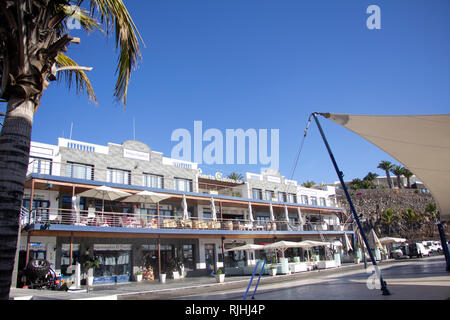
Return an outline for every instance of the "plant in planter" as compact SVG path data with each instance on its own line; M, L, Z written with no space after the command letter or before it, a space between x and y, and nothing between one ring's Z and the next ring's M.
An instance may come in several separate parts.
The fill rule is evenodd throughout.
M136 275L136 281L138 282L142 281L143 277L143 272L141 271L137 271L135 275Z
M179 257L178 257L174 259L174 267L177 269L174 271L178 271L181 278L185 277L184 276L184 272L185 268L184 266L183 259Z
M275 276L277 273L277 269L276 267L272 265L273 266L270 266L269 270L269 274L273 276Z
M99 268L100 264L99 260L97 258L93 257L87 257L89 258L85 258L85 260L82 265L85 270L87 270L87 276L88 274L87 281L87 285L92 287L94 278L93 273L94 268Z
M223 283L225 278L225 274L223 273L222 269L218 269L216 272L216 273L215 277L217 282L219 283Z

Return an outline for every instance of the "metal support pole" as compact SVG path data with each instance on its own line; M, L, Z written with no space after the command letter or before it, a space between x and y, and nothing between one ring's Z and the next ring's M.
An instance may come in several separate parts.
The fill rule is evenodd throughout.
M375 268L375 272L378 273L381 286L382 294L385 295L391 295L387 288L386 283L383 279L381 271L377 265L375 258L372 252L369 248L370 246L367 239L363 229L362 228L359 218L347 189L344 182L343 178L343 174L340 170L337 164L333 154L327 140L320 124L317 118L316 113L313 113L313 116L317 125L321 135L330 157L343 189L350 206L351 211L360 231L360 233L367 248L372 262Z
M439 221L437 224L437 225L439 232L440 237L443 250L446 262L446 271L450 272L450 256L447 242L444 230L442 225Z
M246 300L248 292L251 286L257 269L259 265L260 261L258 261L255 267L253 272L248 286L244 296L243 300Z
M251 299L255 299L254 298L259 284L263 271L264 273L265 261L264 259L262 267L260 271L259 277L256 285Z

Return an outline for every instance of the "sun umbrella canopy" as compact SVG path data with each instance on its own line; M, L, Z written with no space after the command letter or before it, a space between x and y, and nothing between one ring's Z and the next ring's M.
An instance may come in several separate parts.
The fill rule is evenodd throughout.
M183 194L182 202L183 214L183 220L187 220L189 219L188 212L187 202L185 194Z
M104 213L104 202L105 200L112 201L128 196L132 194L117 189L105 186L99 186L101 187L94 188L78 194L78 196L83 197L94 198L103 200L102 201L102 210Z
M166 195L145 190L130 196L123 200L125 202L129 202L148 203L156 203L169 198L172 196L168 195Z
M333 244L329 242L314 241L312 240L303 240L305 241L298 242L298 247L306 248L310 248L318 246L327 246Z
M214 199L215 198L211 197L210 202L211 211L212 215L212 219L213 221L217 221L217 216L215 204Z
M275 221L275 219L273 209L272 203L270 203L270 221Z
M407 239L403 238L388 237L384 237L379 239L379 242L383 244L394 243L402 243L407 242Z
M353 250L351 243L346 233L344 234L345 246L347 250L348 251Z
M285 220L285 221L289 222L289 220L288 209L286 205L284 205Z
M252 212L252 207L250 202L248 202L248 207L249 221L253 222L254 220Z
M248 250L260 250L264 248L264 246L262 245L251 244L247 244L245 245L228 249L225 251L231 251Z
M105 186L99 186L101 187L94 188L83 192L77 195L84 197L100 199L111 201L113 201L123 197L129 196L132 194L117 189Z
M300 225L304 225L304 222L300 207L297 207L298 216L299 222Z
M299 242L283 241L279 241L274 243L268 244L263 246L263 249L279 249L296 248L301 247L299 244Z
M373 242L372 245L374 245L375 248L379 248L382 249L383 247L378 238L373 228L370 233L370 236Z

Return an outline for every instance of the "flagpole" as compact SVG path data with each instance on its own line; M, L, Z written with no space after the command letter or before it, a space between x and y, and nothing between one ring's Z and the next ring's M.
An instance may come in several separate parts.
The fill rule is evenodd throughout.
M379 274L379 277L381 285L382 295L391 295L382 276L381 271L377 265L376 261L372 252L369 248L370 248L369 244L356 211L343 179L343 174L340 170L337 164L333 154L326 138L322 128L318 120L316 115L320 113L314 113L312 114L320 132L322 138L326 147L334 167L337 174L350 206L351 211L360 231L360 235L361 235L366 246L372 262L375 268L375 272Z

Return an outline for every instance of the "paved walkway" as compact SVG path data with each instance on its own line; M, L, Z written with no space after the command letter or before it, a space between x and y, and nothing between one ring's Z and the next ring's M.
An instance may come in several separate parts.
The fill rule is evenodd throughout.
M27 289L11 289L10 298L16 300L49 300L53 299L64 300L137 300L170 299L193 296L197 295L207 299L215 293L225 292L229 290L236 292L241 292L238 296L242 299L242 293L247 287L251 276L233 277L226 277L225 283L218 284L213 277L187 278L176 280L168 280L163 284L156 281L136 282L105 286L96 286L93 290L88 293L78 293L59 291L33 290ZM298 273L290 275L270 276L264 276L261 280L260 285L262 290L266 290L268 285L278 285L283 282L286 286L292 286L291 281L310 282L315 281L319 278L348 276L352 274L363 274L363 279L352 277L361 281L368 276L364 269L364 264L357 265L353 264L345 265L339 268ZM398 266L407 263L411 263L412 259L406 262L398 261L388 261L381 263L382 270L391 266ZM443 256L435 257L424 259L433 263L441 263L444 267L444 261ZM450 274L447 279L444 274L442 279L433 279L435 285L440 281L450 280ZM401 285L405 285L408 281L404 279L399 280L392 279L392 286L396 280ZM418 281L412 277L409 281ZM237 299L235 293L235 297L229 299ZM345 299L344 296L339 299Z
M286 282L259 286L255 298L259 300L388 300L450 300L450 273L445 270L446 264L442 257L433 257L431 258L400 261L394 263L381 265L383 277L391 294L386 296L382 295L380 288L376 288L372 280L375 276L373 266L364 271L358 270L348 271L332 274L319 274L313 277ZM242 300L243 290L227 290L220 293L213 293L202 295L193 295L177 298L182 300L186 299L191 300ZM250 298L253 290L248 297Z

